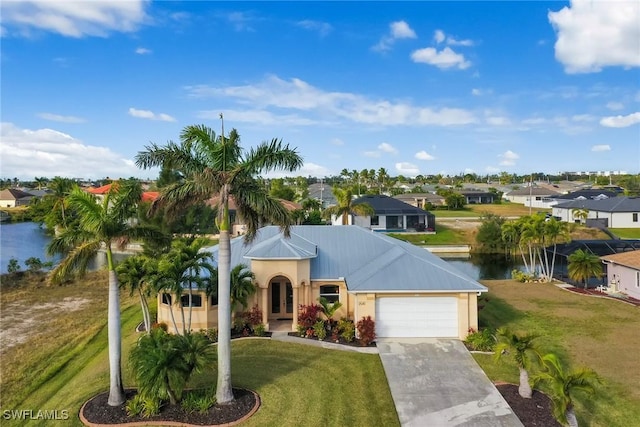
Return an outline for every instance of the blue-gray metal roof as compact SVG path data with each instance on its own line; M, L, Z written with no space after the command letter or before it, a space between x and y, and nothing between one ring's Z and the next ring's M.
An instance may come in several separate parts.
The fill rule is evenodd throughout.
M555 208L570 209L587 209L592 211L609 212L640 212L640 197L614 197L609 199L595 200L588 199L586 200L576 200L564 203L560 203L554 206Z
M344 279L350 292L485 292L487 288L459 271L454 267L425 249L358 226L291 226L291 240L284 238L277 226L268 226L259 230L253 243L245 244L242 236L231 240L231 265L247 264L247 259L310 259L310 280ZM218 245L207 249L213 253L216 260L218 256ZM311 246L316 248L315 257L311 257Z

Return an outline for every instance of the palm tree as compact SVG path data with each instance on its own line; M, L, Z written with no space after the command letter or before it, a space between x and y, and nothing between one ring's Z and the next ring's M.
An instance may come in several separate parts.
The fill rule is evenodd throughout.
M334 186L333 193L338 203L334 206L329 207L324 211L324 215L328 218L335 215L336 217L341 216L342 218L342 225L348 225L349 215L354 214L365 216L369 215L370 216L375 214L375 212L371 206L367 203L353 204L352 190L348 188L342 189Z
M581 208L576 208L572 210L572 214L573 218L578 220L580 223L584 223L588 217L589 212L587 209Z
M45 196L45 198L54 198L53 207L50 213L47 217L57 219L61 218L61 224L56 224L61 227L67 227L67 219L65 210L67 202L66 198L76 185L73 180L56 176L49 182L49 189L53 191L53 193ZM48 227L51 221L47 221ZM58 212L61 217L58 217ZM59 221L53 221L57 223Z
M151 318L147 298L151 292L151 288L149 282L150 277L157 271L157 263L154 259L148 258L142 255L135 255L124 259L116 268L116 270L121 287L128 287L131 295L137 292L139 297L142 311L145 330L148 333L151 327Z
M185 178L164 188L154 205L166 207L168 213L175 214L186 206L218 196L218 206L217 225L220 232L218 258L218 291L219 295L218 316L219 335L218 340L218 373L216 399L219 404L224 404L232 401L230 340L231 328L230 284L230 240L229 197L233 196L236 203L236 212L243 219L247 229L244 240L251 241L254 237L262 219L266 219L275 224L280 225L286 236L289 232L290 216L281 203L269 195L265 188L255 178L258 174L274 170L294 171L304 163L296 151L275 138L270 142L264 142L244 155L240 144L240 137L235 129L230 132L229 137L224 137L224 126L218 138L213 130L203 125L192 125L184 128L180 135L181 143L168 142L164 148L153 143L135 157L138 167L148 168L165 165L181 173Z
M568 270L569 278L577 282L584 282L584 288L587 289L588 283L588 279L592 277L602 277L603 271L602 262L598 256L588 252L578 249L568 256Z
M75 272L81 275L85 274L89 263L101 248L105 249L109 274L108 327L108 338L110 373L110 386L108 404L116 407L125 401L121 371L121 338L119 285L112 253L112 246L124 247L129 240L137 238L162 240L163 235L153 228L133 224L130 220L135 212L135 206L140 200L142 192L139 182L131 180L114 184L101 203L97 203L95 197L76 187L67 198L67 203L77 212L79 219L78 228L65 228L51 241L47 248L48 255L59 253L66 254L61 262L50 272L49 279L50 283L60 283Z
M533 341L539 336L535 334L528 334L520 335L512 332L506 328L499 328L496 333L498 342L495 348L495 359L498 360L505 354L511 354L519 369L520 374L519 393L523 398L531 398L532 394L528 371L530 369L533 357L539 357L537 347Z
M546 257L546 249L545 252L545 259L547 263L547 282L551 282L553 278L553 274L555 267L555 262L557 250L557 244L559 240L565 240L568 236L566 223L559 221L554 218L551 218L545 222L544 229L545 246L552 244L553 246L553 252L551 262L551 266L548 266L548 260Z
M248 297L256 293L256 287L254 283L255 277L254 273L249 270L247 265L243 264L238 264L231 270L231 309L234 310L239 303L245 310L248 305Z
M578 427L578 422L574 410L573 399L576 392L584 392L590 395L594 394L597 383L600 383L600 378L594 371L588 368L580 368L566 373L556 354L546 354L542 359L545 370L534 377L535 382L541 381L545 382L549 385L554 406L554 415L560 423L569 425L571 427Z

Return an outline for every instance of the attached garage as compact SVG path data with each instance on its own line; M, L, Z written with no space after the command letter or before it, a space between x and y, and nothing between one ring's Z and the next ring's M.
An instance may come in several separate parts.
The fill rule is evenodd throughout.
M458 301L457 297L434 297L426 296L388 297L378 296L375 303L376 335L380 337L431 337L454 338L459 336Z

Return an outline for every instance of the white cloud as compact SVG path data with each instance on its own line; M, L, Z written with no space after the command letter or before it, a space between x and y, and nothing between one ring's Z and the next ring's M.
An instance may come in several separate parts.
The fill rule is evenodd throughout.
M324 123L320 121L313 120L302 117L296 114L275 114L268 111L260 110L240 110L224 109L224 118L230 121L239 122L269 126L275 125L282 126L304 126L328 124L328 122ZM207 110L196 113L198 118L213 120L219 120L220 110Z
M606 144L602 144L604 145L594 145L591 149L591 151L596 152L610 151L611 149L610 145Z
M397 154L398 152L396 148L389 144L385 142L384 142L380 144L379 144L377 148L381 151L387 153L393 154Z
M487 166L485 169L485 171L492 174L497 173L501 171L501 169L493 166Z
M475 172L475 170L471 168L465 168L464 171L465 174L474 174Z
M519 155L511 150L507 150L507 151L497 156L503 160L500 161L500 165L505 166L511 166L515 165L515 161L519 159Z
M615 111L624 109L624 104L623 104L620 102L611 101L606 104L606 108L610 110Z
M51 121L66 123L84 123L86 120L82 118L74 116L66 116L50 113L43 112L45 113L38 113L37 116L43 119Z
M329 142L333 145L340 146L344 145L344 143L341 139L337 138L334 138Z
M466 69L472 64L464 58L464 55L454 52L451 48L447 47L438 52L435 48L429 47L427 48L419 49L412 52L411 57L412 60L417 63L424 63L436 66L441 69L447 69L451 68Z
M473 94L471 95L477 96L481 96L483 93L480 89L474 88L473 88L471 92Z
M468 47L474 45L474 41L467 39L459 40L451 36L447 36L441 29L435 30L433 38L437 45L444 42L448 45L453 46L463 46Z
M245 31L252 32L256 30L250 24L258 19L251 13L243 12L231 12L225 16L227 20L231 23L236 31Z
M133 108L129 108L128 113L130 115L133 117L159 121L174 122L177 120L173 117L164 113L155 113L151 111L147 110L140 110Z
M437 29L439 30L435 30L434 35L434 39L437 44L442 43L446 38L445 33L441 30Z
M325 177L335 175L335 173L323 166L310 162L305 162L302 167L292 172L276 170L275 171L271 171L265 174L264 177L270 179L286 177L308 176L319 177Z
M81 3L65 1L35 0L22 0L20 1L8 1L2 2L2 18L4 29L16 28L18 34L29 36L36 30L56 33L70 37L100 36L105 37L112 32L134 32L147 20L145 9L150 3L143 0L119 1L85 1Z
M317 31L322 38L327 35L334 29L329 23L310 20L303 20L295 23L297 26L307 30L313 31Z
M414 157L417 159L422 160L433 160L436 158L435 157L423 150L418 152L417 152Z
M600 123L602 126L609 127L619 128L631 126L635 124L640 123L640 112L636 112L625 116L621 116L623 115L605 117L600 120Z
M362 153L365 157L374 158L379 158L381 155L382 154L378 151L366 151Z
M35 176L55 176L97 179L107 177L127 177L140 175L140 171L131 159L127 159L112 151L107 147L103 147L88 145L70 135L48 128L33 130L20 128L11 123L3 122L0 126L0 157L2 161L2 170L3 176L20 177L24 179L30 179Z
M471 111L457 108L435 108L423 106L415 106L408 103L396 103L382 99L373 99L357 94L346 92L334 92L324 91L296 78L286 81L275 76L271 76L253 85L218 87L205 85L189 86L185 88L191 97L202 98L218 97L227 101L234 101L242 107L236 114L250 114L267 123L277 123L276 116L265 109L274 108L282 115L282 110L287 109L295 111L287 118L293 118L301 125L309 124L328 123L336 124L338 120L374 126L447 126L477 123L477 119ZM202 112L200 116L204 118L210 112ZM246 111L249 106L255 110ZM301 117L302 113L309 117Z
M389 25L390 29L388 34L381 37L380 41L372 47L372 50L382 52L389 51L397 39L414 39L417 37L415 31L404 21L397 21L393 22Z
M151 50L143 47L138 47L135 51L136 54L143 55L151 54L152 52Z
M490 116L486 118L487 125L488 124L494 126L506 126L512 123L510 121L507 117L497 116Z
M395 164L396 173L397 172L399 174L411 177L414 177L420 174L420 169L415 165L411 163L405 162L399 162Z
M640 66L640 50L637 45L640 38L640 1L606 1L572 0L570 7L564 7L560 11L548 13L548 18L557 34L557 40L555 44L555 56L558 61L563 64L567 73L580 73L599 72L603 67L612 66L635 67Z

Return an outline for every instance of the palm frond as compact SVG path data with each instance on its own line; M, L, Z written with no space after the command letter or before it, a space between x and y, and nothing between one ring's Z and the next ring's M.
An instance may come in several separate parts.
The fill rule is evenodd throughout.
M302 158L295 148L290 148L288 144L283 144L282 140L273 139L269 142L264 142L254 148L250 149L241 166L252 175L255 175L270 171L277 170L293 171L299 169L304 163Z
M89 263L94 257L100 248L102 242L98 240L92 240L81 244L72 249L68 254L49 274L48 279L49 283L55 284L59 284L71 277L73 273L77 273L83 275L86 271Z

